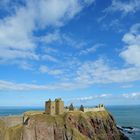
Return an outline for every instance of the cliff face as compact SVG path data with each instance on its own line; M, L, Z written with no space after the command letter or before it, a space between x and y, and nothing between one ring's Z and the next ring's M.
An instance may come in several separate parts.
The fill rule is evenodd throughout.
M77 112L73 111L75 112L68 112L61 115L52 116L44 114L31 115L27 117L23 125L19 125L8 128L7 127L4 131L7 133L2 133L4 132L0 131L1 140L127 140L127 138L122 134L120 132L117 128L113 118L107 111L95 112L88 112L84 113L79 111Z

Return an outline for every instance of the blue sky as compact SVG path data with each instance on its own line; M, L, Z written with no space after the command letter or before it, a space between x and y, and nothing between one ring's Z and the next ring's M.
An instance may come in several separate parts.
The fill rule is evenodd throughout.
M117 105L140 104L140 15L140 0L68 0L70 1L62 0L8 0L1 0L0 3L0 106L43 106L46 99L60 97L64 100L66 104L74 103L76 105L84 104L85 105L95 105L101 103L108 105Z

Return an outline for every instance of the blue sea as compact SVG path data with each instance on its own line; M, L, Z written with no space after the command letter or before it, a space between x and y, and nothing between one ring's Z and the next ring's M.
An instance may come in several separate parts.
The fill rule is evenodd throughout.
M129 126L134 128L134 133L132 134L127 135L133 140L140 140L140 105L138 106L108 106L107 108L113 115L116 121L117 125L122 126L124 126L129 127ZM0 116L18 115L20 115L25 112L27 111L34 110L44 110L44 108L36 107L37 108L33 107L0 107Z
M132 127L134 128L134 134L127 135L133 140L140 140L140 105L136 105L138 106L112 106L108 107L108 109L113 115L116 121L117 125L121 126Z

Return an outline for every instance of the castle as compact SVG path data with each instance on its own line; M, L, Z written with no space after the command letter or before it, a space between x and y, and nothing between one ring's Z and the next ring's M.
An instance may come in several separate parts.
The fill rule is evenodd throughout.
M61 98L57 98L59 99L55 99L55 101L51 101L51 99L48 100L45 104L45 113L51 115L56 115L63 114L64 110L64 101L61 100Z
M74 108L72 104L68 107L64 107L64 101L61 100L61 98L57 98L57 99L54 100L56 101L51 101L51 99L49 99L49 100L45 102L45 113L49 115L59 115L65 113L63 112L73 111L77 111L79 110L85 112L92 111L96 112L97 111L104 111L105 109L104 105L103 104L99 104L99 106L94 108L83 108L85 107L81 105L80 109L78 108Z

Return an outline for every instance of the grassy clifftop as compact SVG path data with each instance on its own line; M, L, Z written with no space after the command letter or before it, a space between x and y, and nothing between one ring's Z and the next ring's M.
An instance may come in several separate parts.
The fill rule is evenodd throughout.
M25 113L26 120L25 120L24 124L22 124L7 128L5 128L5 124L2 124L4 123L0 121L0 140L126 140L127 138L122 134L120 132L117 128L113 118L107 111L93 112L86 112L86 113L79 111L70 111L72 112L67 112L61 115L53 115L55 116L48 115L41 113L33 113L35 114L29 113Z
M3 140L4 138L4 134L6 129L5 124L1 119L0 121L0 140Z

